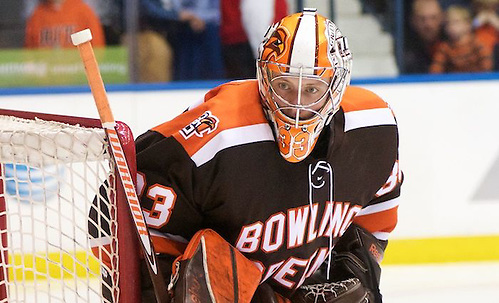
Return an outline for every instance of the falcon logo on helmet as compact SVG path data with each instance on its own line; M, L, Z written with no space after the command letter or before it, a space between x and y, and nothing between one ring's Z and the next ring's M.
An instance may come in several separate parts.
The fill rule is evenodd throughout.
M343 94L350 81L352 58L347 41L333 22L318 14L315 9L306 9L301 13L293 14L283 19L269 28L259 49L259 57L257 63L257 77L264 110L274 130L281 155L289 162L299 162L306 158L312 151L323 128L331 121L332 117L339 109Z
M261 57L265 60L269 60L273 59L278 61L283 54L284 54L286 45L285 43L289 36L289 34L285 28L277 28L273 33L266 43L266 45L264 48L264 52Z

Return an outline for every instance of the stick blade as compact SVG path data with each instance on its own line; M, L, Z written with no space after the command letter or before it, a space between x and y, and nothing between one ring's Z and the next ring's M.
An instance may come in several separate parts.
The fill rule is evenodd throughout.
M92 40L92 35L90 29L86 29L75 33L71 35L72 43L76 46Z

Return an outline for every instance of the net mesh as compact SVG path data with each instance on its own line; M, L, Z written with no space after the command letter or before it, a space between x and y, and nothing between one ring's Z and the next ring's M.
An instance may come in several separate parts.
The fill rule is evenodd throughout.
M0 232L2 241L0 257L0 291L5 293L0 302L117 302L119 297L118 280L118 269L117 229L114 176L114 163L109 159L104 130L37 119L32 120L0 115Z

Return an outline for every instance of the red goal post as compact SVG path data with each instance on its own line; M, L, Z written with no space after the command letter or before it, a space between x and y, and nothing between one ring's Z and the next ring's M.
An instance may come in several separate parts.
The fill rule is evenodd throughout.
M76 302L94 301L99 298L101 302L118 302L123 303L140 302L140 282L139 245L122 186L116 176L116 166L109 154L108 147L100 120L95 119L0 109L0 122L9 125L0 127L0 231L1 235L0 272L0 302L10 302L18 300L30 300L31 292L38 293L35 298L44 297L58 301L61 297ZM108 181L106 208L109 213L109 219L101 214L106 212L100 209L98 222L84 222L110 231L109 250L99 252L111 260L110 264L103 263L102 258L95 258L90 250L92 245L87 226L81 226L86 212L87 218L89 209L97 206L92 200L98 193L103 181ZM132 176L136 176L134 137L126 124L118 121L116 127ZM107 273L112 273L112 284L108 290L104 280ZM111 294L112 298L103 298L104 288Z

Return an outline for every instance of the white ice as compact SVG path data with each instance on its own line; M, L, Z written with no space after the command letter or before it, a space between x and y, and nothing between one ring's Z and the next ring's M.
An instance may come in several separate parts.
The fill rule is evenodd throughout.
M406 266L384 265L381 283L384 303L466 303L499 302L499 262L477 262L475 263L459 263L411 265ZM91 302L100 302L95 293L89 293L80 288L79 295L69 294L64 295L61 289L61 285L56 284L36 295L30 291L30 287L25 288L26 294L19 296L22 302ZM47 298L47 291L54 296L51 300ZM97 281L90 281L94 288Z
M444 264L400 266L382 266L381 288L383 295L383 303L466 303L499 302L499 262L478 262L474 263L448 263Z

